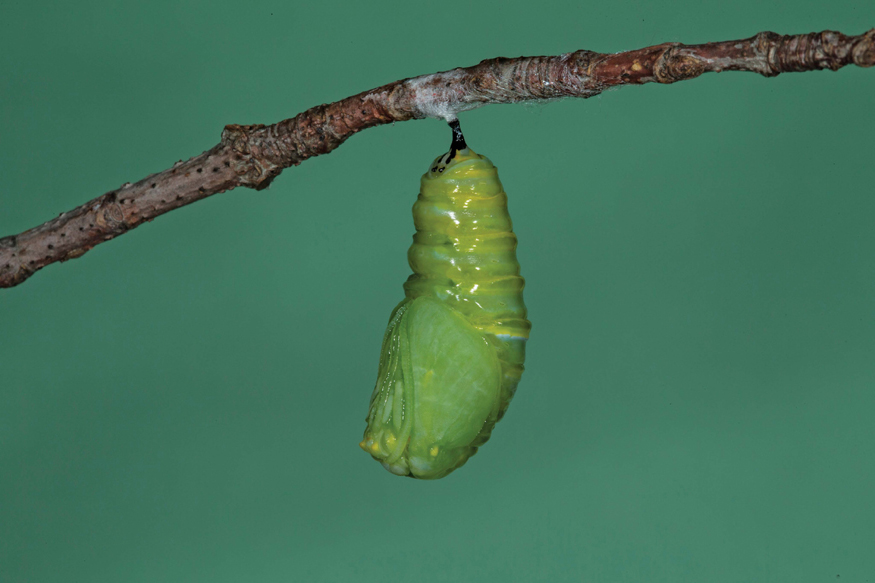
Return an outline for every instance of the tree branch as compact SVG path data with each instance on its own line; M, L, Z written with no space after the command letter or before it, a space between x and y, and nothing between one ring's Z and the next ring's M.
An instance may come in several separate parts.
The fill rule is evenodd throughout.
M619 85L674 82L694 78L706 72L749 71L772 77L781 73L825 69L836 70L851 63L865 68L875 65L875 28L857 37L830 31L785 37L768 31L744 40L691 45L670 43L614 54L602 54L584 50L557 56L488 59L470 67L398 81L330 104L317 106L273 125L227 125L218 145L198 156L132 184L126 184L26 232L0 239L0 287L14 287L48 264L79 257L98 244L122 234L166 212L238 186L263 189L286 167L294 166L311 157L326 154L363 129L392 122L431 117L452 121L459 112L491 104L549 100L570 97L588 98Z

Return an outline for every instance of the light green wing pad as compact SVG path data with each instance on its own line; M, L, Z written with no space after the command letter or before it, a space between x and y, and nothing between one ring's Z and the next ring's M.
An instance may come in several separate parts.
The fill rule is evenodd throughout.
M482 334L457 313L434 298L420 297L412 301L406 299L393 313L383 342L378 379L371 401L366 432L361 446L393 473L424 479L440 478L462 465L477 450L478 436L491 431L498 414L502 371L497 356Z

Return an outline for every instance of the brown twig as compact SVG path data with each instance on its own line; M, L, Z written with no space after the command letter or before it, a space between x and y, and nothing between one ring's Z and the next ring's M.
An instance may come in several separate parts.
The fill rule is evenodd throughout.
M706 72L751 71L770 77L785 72L840 68L851 63L865 68L875 64L875 28L857 37L830 31L785 37L767 31L745 40L689 45L671 43L615 54L602 54L584 50L558 56L489 59L470 67L398 81L330 104L318 106L273 125L226 126L219 144L200 155L132 184L128 183L54 219L18 235L0 239L0 287L14 287L48 264L79 257L96 245L124 233L171 210L238 186L263 189L284 169L333 150L353 134L370 127L393 122L433 117L453 120L459 112L491 104L593 96L613 86L654 82L669 83L694 78Z

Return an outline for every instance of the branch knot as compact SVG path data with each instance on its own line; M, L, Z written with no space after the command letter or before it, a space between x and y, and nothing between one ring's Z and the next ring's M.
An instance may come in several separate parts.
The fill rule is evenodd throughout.
M705 64L701 59L687 53L683 52L683 45L677 43L665 50L656 61L653 67L653 75L659 83L668 84L697 77L704 73L706 69Z
M232 150L234 154L231 161L231 167L238 176L242 186L260 190L267 188L272 180L281 172L282 167L263 155L259 146L260 141L251 139L253 135L267 126L262 124L244 125L230 124L225 127L222 133L221 140L222 145Z

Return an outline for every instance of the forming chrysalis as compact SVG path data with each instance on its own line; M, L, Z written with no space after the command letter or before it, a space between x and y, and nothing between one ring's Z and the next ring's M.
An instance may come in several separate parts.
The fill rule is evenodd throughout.
M392 473L424 479L439 479L465 463L490 436L494 426L507 409L522 374L526 343L530 328L522 295L524 284L515 252L517 241L507 209L507 199L492 161L467 147L457 120L452 122L453 142L449 151L436 159L422 177L420 194L412 210L416 232L407 256L413 273L404 285L405 298L393 311L383 340L377 381L371 400L364 438L360 445Z

